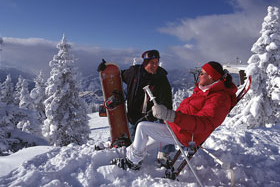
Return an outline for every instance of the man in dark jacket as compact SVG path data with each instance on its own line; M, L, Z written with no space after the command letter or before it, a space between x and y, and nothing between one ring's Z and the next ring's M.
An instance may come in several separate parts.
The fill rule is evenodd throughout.
M135 134L136 128L138 123L142 121L151 121L153 122L158 120L152 115L151 109L153 105L152 101L148 99L148 97L142 88L148 85L153 94L156 98L157 103L159 103L165 106L169 109L172 109L172 96L171 87L168 80L166 70L159 66L160 53L156 50L149 50L142 54L143 61L142 65L136 65L132 66L128 69L122 71L122 78L123 82L127 84L127 105L128 111L127 115L129 122L129 129L132 141L133 141ZM175 150L174 145L167 145L162 148L158 155L158 159L163 159L164 163L167 155L171 152ZM160 122L163 123L163 121Z
M144 52L142 56L144 60L142 65L135 65L126 70L122 70L122 78L123 82L127 84L127 104L128 112L127 116L130 124L132 125L131 130L131 135L133 136L136 129L137 123L144 120L147 121L156 121L157 119L150 113L153 103L148 100L147 96L142 88L148 85L155 97L157 102L162 104L166 106L167 108L172 109L172 96L171 89L170 85L166 76L167 72L163 68L159 67L159 51L154 50Z
M142 121L149 121L153 122L157 121L157 118L153 117L151 110L153 103L149 99L145 92L142 88L148 85L153 94L156 98L157 103L161 104L168 108L168 109L172 109L172 96L171 87L168 80L166 70L159 66L160 53L156 50L150 50L142 53L143 63L140 65L134 65L125 70L122 70L121 74L122 76L122 80L127 86L126 94L127 102L127 116L129 123L129 130L132 142L133 141L136 129L138 123ZM167 154L175 150L174 145L168 145L163 147L159 155L162 154L163 158Z

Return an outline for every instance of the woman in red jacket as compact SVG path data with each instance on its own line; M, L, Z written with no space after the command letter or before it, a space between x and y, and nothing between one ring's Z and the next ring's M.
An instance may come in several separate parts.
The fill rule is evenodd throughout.
M236 86L232 82L232 78L222 67L218 62L211 61L202 66L201 72L199 76L200 81L196 86L192 95L182 101L177 110L175 111L168 109L163 105L156 105L152 107L153 114L156 118L165 120L169 125L175 134L181 144L187 147L190 141L194 141L198 145L204 142L215 129L222 123L232 107L236 104L236 98L235 94L237 90ZM135 170L139 169L147 151L167 144L176 144L166 125L149 122L140 122L137 127L134 141L127 149L126 158L117 158L112 160L110 164L114 164L124 169L130 168Z

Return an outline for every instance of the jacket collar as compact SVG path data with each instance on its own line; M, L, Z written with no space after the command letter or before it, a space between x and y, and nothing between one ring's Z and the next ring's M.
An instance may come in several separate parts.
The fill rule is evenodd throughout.
M219 80L209 85L204 86L199 84L198 85L199 89L203 91L204 92L205 92L210 89L213 85L219 82Z
M218 81L217 81L212 84L202 88L201 89L198 83L196 87L195 86L194 92L198 92L201 91L206 93L207 94L212 92L221 91L223 90L224 91L231 95L235 95L236 91L237 91L237 87L234 85L233 87L227 88L224 86L224 81L220 80Z

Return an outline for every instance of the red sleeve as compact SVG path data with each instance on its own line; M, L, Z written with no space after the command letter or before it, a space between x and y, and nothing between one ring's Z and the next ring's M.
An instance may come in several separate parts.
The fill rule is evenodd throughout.
M230 109L231 104L231 100L229 95L228 95L223 92L224 93L216 93L211 95L206 101L203 107L198 113L194 115L184 114L179 111L176 112L176 115L174 123L180 128L184 130L188 131L192 133L203 133L211 131L211 132L223 122Z

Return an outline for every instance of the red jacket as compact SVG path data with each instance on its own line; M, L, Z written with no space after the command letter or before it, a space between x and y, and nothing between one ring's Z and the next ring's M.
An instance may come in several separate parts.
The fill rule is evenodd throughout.
M176 115L175 119L173 123L169 122L168 123L178 139L183 145L188 146L188 142L193 140L199 145L204 142L213 131L222 123L232 107L236 104L236 94L237 89L235 85L231 88L226 88L223 81L219 81L211 86L205 93L197 87L194 90L193 94L189 97L183 100L176 111Z

